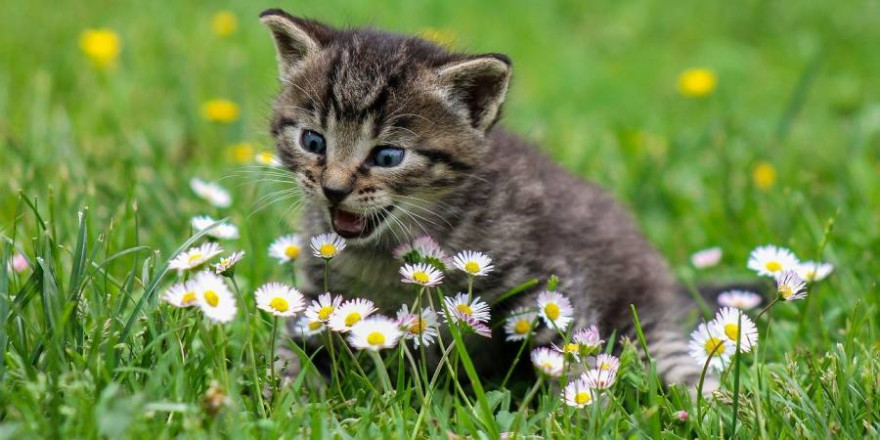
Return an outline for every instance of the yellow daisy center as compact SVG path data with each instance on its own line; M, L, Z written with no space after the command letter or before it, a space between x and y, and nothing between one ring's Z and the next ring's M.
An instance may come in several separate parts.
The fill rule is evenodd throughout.
M814 280L816 275L816 271L812 269L810 269L805 272L805 280L809 281L813 281Z
M778 290L779 294L785 299L788 299L793 293L791 286L787 285L781 285Z
M583 405L589 403L592 399L591 395L589 393L585 392L578 392L575 396L574 401L579 405Z
M474 312L468 304L458 304L456 307L458 311L465 315L470 315Z
M417 282L422 284L426 284L429 280L429 276L426 272L422 271L417 271L412 274L412 278Z
M576 343L569 343L564 346L563 350L567 353L578 353L580 350L580 345Z
M514 329L515 333L522 335L527 333L529 332L531 328L531 324L529 321L525 320L520 320L515 324Z
M289 303L286 299L279 297L273 297L269 303L270 307L281 313L283 313L289 310Z
M317 314L319 319L323 321L326 321L334 311L334 307L327 305L329 306L324 306L320 308Z
M288 245L284 250L284 254L287 258L291 259L295 259L299 256L300 252L300 248L298 246L292 245Z
M554 367L553 363L547 361L541 364L541 365L544 370L548 371L552 371L554 368Z
M346 317L344 321L345 325L350 327L361 320L361 316L358 312L353 312L346 316Z
M555 321L560 315L560 307L555 303L548 303L544 309L545 313L548 318Z
M310 321L308 325L309 330L311 330L313 331L318 329L322 327L323 323L320 321Z
M384 335L380 332L371 332L367 337L367 342L371 345L375 346L384 344L386 339Z
M219 303L219 295L215 291L211 290L206 290L203 295L206 302L208 304L212 307L216 307Z
M324 243L319 247L319 252L323 258L331 258L336 255L337 251L337 247L331 243Z
M704 348L707 355L719 356L724 353L725 350L724 341L718 338L711 337L706 340Z
M480 266L477 262L473 261L468 261L464 266L465 271L471 274L475 274L479 272L480 270Z
M424 320L420 318L418 318L415 323L410 326L409 328L409 332L413 334L420 334L424 332L426 330L427 326Z
M765 268L769 271L772 272L776 272L780 271L782 268L782 264L776 261L770 261L765 264Z
M724 331L727 337L735 342L738 338L739 330L739 325L731 323L724 326Z
M196 301L196 293L193 291L187 291L182 297L181 302L183 305L187 305L192 303Z
M599 370L606 371L611 369L612 368L612 364L607 362L603 362L598 365Z
M203 258L203 254L199 253L194 253L188 258L187 262L190 264L194 263L202 259Z

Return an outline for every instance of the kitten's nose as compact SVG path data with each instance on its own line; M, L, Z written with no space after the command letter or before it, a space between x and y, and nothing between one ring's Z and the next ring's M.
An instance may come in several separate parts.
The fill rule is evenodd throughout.
M335 188L326 186L322 186L322 190L325 196L331 204L336 205L340 203L352 192L352 188L348 187L339 188Z

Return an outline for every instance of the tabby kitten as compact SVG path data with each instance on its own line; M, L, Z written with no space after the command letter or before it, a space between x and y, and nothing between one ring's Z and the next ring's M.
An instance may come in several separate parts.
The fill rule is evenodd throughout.
M418 235L429 234L448 250L474 249L492 256L496 269L490 276L477 279L474 290L490 303L505 291L528 280L555 274L561 279L559 290L569 296L577 313L575 327L597 324L604 333L633 334L630 304L636 305L652 356L656 359L659 373L668 382L695 384L700 372L688 355L688 345L680 325L682 314L692 308L662 258L637 229L624 209L601 189L560 169L532 146L496 126L511 76L511 60L502 54L464 54L449 51L429 41L368 29L337 29L272 8L260 14L275 40L282 88L275 103L271 127L283 165L293 174L307 202L302 233L310 235L333 231L348 240L348 247L333 263L330 291L370 298L387 314L414 300L413 287L399 282L400 262L391 257L394 247ZM508 367L517 347L505 343L501 329L496 329L491 340L481 339L471 352L484 376ZM323 261L310 256L304 259L305 291L318 294L322 286ZM517 305L534 305L536 291L505 300L492 311L496 322ZM446 293L465 290L466 278L450 272L444 286ZM538 343L548 343L554 336L547 330L536 337Z

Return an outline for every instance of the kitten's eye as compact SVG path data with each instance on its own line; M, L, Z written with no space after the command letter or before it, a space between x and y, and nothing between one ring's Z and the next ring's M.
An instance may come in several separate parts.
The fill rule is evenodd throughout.
M300 139L302 147L307 151L315 154L322 155L326 154L326 145L324 137L318 133L310 130L303 130Z
M373 156L373 165L381 167L393 167L399 165L402 161L404 157L404 150L400 148L391 146L379 146L374 149Z

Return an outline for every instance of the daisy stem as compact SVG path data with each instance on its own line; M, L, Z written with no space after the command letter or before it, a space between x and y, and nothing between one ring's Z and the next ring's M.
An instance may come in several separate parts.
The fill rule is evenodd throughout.
M247 339L246 344L253 376L254 390L257 398L261 416L264 418L266 417L263 399L259 381L259 377L256 362L255 354L253 346L253 329L251 325L250 314L248 310L243 296L233 275L230 278L233 288L241 307L245 312L246 317Z
M445 362L455 345L455 341L453 341L443 352L443 354L426 391L426 395L418 416L411 436L411 440L415 440L419 432L419 429L422 422L433 397L436 384L442 370L441 365Z
M521 344L517 354L513 361L504 378L501 384L500 388L504 389L506 385L519 361L520 358L525 348L530 342L533 332L530 330L526 337ZM532 322L531 326L532 330L537 324L539 318L536 317Z
M273 323L271 337L269 358L271 379L273 389L277 389L277 384L275 366L275 346L277 334L278 320L278 316L273 316Z
M780 301L781 296L777 296L777 298L773 301L756 315L755 320L756 321L764 314L770 310L776 303Z
M539 389L543 384L544 375L539 375L537 380L535 384L528 393L521 404L515 420L511 425L513 429L513 438L515 438L519 432L519 426L525 416L525 413L531 401Z
M392 386L390 378L385 367L384 363L376 350L368 350L369 354L375 363L377 374L378 375L384 391L387 393L392 393L394 390Z
M712 359L716 353L724 345L720 344L716 344L712 351L707 358L702 369L697 389L697 410L698 414L697 421L700 422L702 421L702 408L701 404L702 398L702 391L706 374L709 366Z
M329 331L324 331L327 337L326 346L328 347L331 359L331 379L333 384L335 384L340 398L345 399L341 387L338 375L337 368L337 362L335 352L333 337L333 333Z
M733 411L731 432L729 437L734 438L736 432L738 412L739 400L740 370L740 356L741 358L740 347L741 342L740 340L741 332L742 312L738 313L736 348L734 353L735 357L735 368L733 398Z
M325 259L324 272L324 292L329 292L329 265L330 261L329 259Z
M473 284L474 278L472 275L468 275L468 302L472 301L473 297Z

